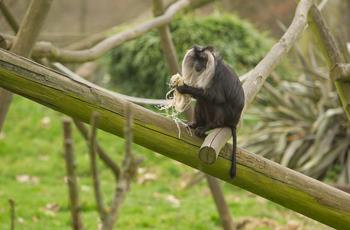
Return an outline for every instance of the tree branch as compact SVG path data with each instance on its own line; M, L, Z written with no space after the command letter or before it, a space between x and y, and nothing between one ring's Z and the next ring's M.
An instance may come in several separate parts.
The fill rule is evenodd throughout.
M258 63L256 67L245 74L241 77L244 81L243 86L245 92L246 100L246 106L250 104L254 99L257 94L260 90L267 77L270 75L273 70L286 54L295 43L304 30L304 29L307 24L307 16L310 9L313 4L313 0L301 0L298 5L296 9L295 15L291 24L287 30L281 38L271 49L263 59Z
M69 191L70 207L73 229L78 230L83 229L83 224L80 215L80 211L79 192L77 178L75 171L76 166L74 154L72 135L71 127L71 123L70 119L66 118L63 120L64 140L64 144L65 154L64 154L66 166L67 178L67 183Z
M19 29L19 26L16 20L11 13L3 1L0 1L0 9L4 16L6 20L14 32L17 33Z
M163 15L157 17L153 19L136 26L131 29L111 36L106 38L92 47L88 49L80 50L73 50L63 49L59 48L48 42L42 42L34 49L33 56L37 58L42 57L46 57L52 60L63 62L84 62L94 60L100 57L107 52L112 49L120 45L124 42L135 38L149 31L154 28L162 26L168 24L172 20L176 13L187 7L192 3L199 0L180 0L168 7Z
M126 195L130 188L130 185L137 172L138 165L140 162L136 160L132 152L131 146L133 141L132 126L132 112L130 103L125 103L125 108L126 122L124 130L125 146L125 150L120 179L118 181L114 197L111 206L110 212L107 216L105 221L104 221L102 229L105 230L112 230L115 223L118 217L118 212L122 204L125 199Z
M179 73L181 72L179 67L177 58L176 51L171 35L170 30L168 25L166 25L158 27L160 38L163 54L165 58L171 73L176 74L174 73ZM158 16L164 13L164 5L163 0L153 0L153 10L154 16Z
M343 229L350 225L350 195L295 171L291 170L271 161L242 149L238 148L237 157L237 177L233 180L229 178L229 173L232 146L226 143L214 165L204 165L199 161L197 153L202 140L187 133L185 126L179 125L181 133L181 139L179 139L177 125L171 120L137 105L132 104L134 119L133 131L135 143L160 153L168 157L200 170L225 181L252 192L335 228ZM100 114L99 128L116 135L122 136L123 122L125 118L124 108L126 101L94 86L69 77L11 53L0 49L0 86L12 91L37 102L85 122L88 122L93 110Z
M97 141L96 143L96 151L99 157L112 172L115 177L116 181L119 178L120 172L119 166L112 160L100 145ZM73 121L78 130L83 138L87 141L89 140L89 136L88 131L84 123L76 119L73 119Z
M99 215L102 222L105 220L106 215L106 211L104 207L103 199L102 194L100 188L100 183L98 169L96 157L96 139L98 120L98 116L97 112L93 112L91 118L91 123L90 121L91 129L89 139L90 164L94 190L95 198Z

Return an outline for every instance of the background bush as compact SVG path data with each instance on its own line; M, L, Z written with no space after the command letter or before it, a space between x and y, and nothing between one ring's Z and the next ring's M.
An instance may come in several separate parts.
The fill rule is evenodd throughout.
M171 23L171 29L180 64L186 50L195 44L204 45L213 45L220 53L228 64L240 75L258 63L272 44L271 40L264 34L258 31L250 24L241 20L233 15L221 15L215 14L210 16L202 17L188 15L179 17ZM118 91L130 95L154 98L164 98L168 88L167 84L170 74L161 52L160 39L156 30L154 30L139 38L128 42L117 48L112 51L110 67L111 81Z

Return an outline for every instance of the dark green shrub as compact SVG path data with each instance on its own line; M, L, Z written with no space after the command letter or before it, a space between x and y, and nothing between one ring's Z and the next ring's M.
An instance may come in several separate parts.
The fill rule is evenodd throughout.
M267 36L257 30L250 24L237 18L235 15L220 15L217 14L205 17L183 16L179 17L171 23L171 30L180 63L184 54L193 44L206 45L213 45L220 53L228 64L235 69L238 74L242 74L250 68L256 65L270 47L272 41ZM163 98L168 88L167 84L170 74L161 52L160 43L160 39L156 30L154 30L137 39L126 43L112 51L110 68L111 80L115 87L120 91L126 94L146 97Z

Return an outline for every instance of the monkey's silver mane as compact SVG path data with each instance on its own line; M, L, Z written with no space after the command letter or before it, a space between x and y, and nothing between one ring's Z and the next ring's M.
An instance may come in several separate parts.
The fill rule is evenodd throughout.
M195 53L194 48L191 48L191 49L187 51L184 57L182 64L182 75L184 78L184 83L190 86L206 89L210 86L211 81L215 74L216 58L213 52L212 52L208 50L204 49L204 53L207 57L207 61L206 66L204 70L200 72L197 72L194 67L194 62L196 57Z

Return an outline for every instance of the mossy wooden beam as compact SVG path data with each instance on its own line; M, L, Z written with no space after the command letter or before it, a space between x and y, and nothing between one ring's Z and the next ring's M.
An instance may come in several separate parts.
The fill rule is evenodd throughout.
M344 64L344 58L337 44L335 39L330 31L327 26L325 21L317 7L314 4L311 8L310 13L308 18L310 27L312 31L318 45L324 56L329 68L329 74L331 79L334 84L339 98L344 111L349 121L350 121L350 93L349 70L349 64Z
M202 140L188 134L185 127L180 125L181 139L179 139L177 125L171 120L137 105L132 104L134 119L133 131L135 143L153 150L173 159L237 186L252 192L323 223L338 229L347 229L350 225L350 195L332 187L242 149L238 149L237 158L237 177L232 181L229 176L231 145L225 145L215 163L210 165L204 165L198 158L197 152L201 144ZM6 51L0 50L0 86L46 106L88 123L93 112L99 113L100 120L99 128L116 135L123 136L123 126L125 118L125 101L91 84L79 81L47 68L27 59L15 55Z

